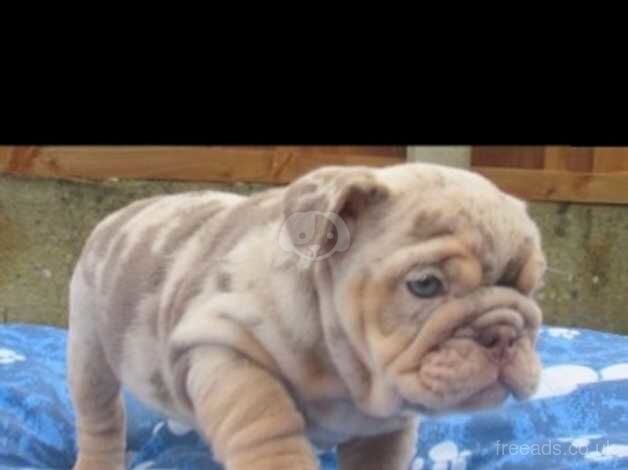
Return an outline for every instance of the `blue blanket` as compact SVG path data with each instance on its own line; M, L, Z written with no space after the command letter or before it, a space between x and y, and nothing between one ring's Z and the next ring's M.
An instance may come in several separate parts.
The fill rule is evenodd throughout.
M539 347L545 367L540 388L534 399L524 403L509 401L501 409L425 420L420 427L420 443L411 469L463 470L468 469L550 469L628 468L628 338L589 330L545 327L541 333ZM69 469L75 457L73 414L66 384L65 344L66 331L51 327L19 325L0 326L0 469L48 468ZM129 469L220 469L212 460L210 450L195 432L148 410L127 394ZM322 467L326 470L336 469L334 453L320 454Z

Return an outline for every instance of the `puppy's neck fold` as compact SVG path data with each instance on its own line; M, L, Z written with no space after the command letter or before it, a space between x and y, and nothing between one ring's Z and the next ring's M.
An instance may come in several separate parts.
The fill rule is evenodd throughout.
M333 362L339 376L349 391L352 400L361 411L374 417L387 418L396 415L400 412L402 401L394 387L386 378L384 374L371 364L367 357L361 358L364 354L359 354L345 330L339 317L342 313L337 311L332 293L334 280L331 268L327 262L317 262L314 267L314 281L318 291L328 295L319 295L319 312L321 319L324 341L327 351Z

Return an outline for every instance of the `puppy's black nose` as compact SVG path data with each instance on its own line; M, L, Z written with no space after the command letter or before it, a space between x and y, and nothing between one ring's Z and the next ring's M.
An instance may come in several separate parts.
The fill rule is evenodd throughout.
M488 349L493 359L497 361L501 361L505 359L509 350L510 350L520 335L516 328L509 325L499 324L490 326L481 331L478 338L478 342L483 346Z

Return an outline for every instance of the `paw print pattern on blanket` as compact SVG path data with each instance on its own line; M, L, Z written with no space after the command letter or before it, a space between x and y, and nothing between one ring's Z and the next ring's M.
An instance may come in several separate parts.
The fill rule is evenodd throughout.
M4 348L0 348L0 365L12 364L16 362L26 361L26 357L22 355L13 350Z
M428 453L429 462L420 457L415 458L412 465L412 470L423 470L428 468L428 464L432 470L467 470L467 461L471 454L470 450L464 450L460 451L455 443L451 441L443 441L431 447Z

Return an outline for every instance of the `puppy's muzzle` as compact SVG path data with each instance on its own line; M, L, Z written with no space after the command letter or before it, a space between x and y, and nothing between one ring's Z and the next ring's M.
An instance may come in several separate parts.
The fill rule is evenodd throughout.
M459 338L472 339L488 351L491 358L500 363L508 360L512 350L522 338L527 337L534 345L542 319L541 311L533 300L512 289L504 287L488 287L463 298L453 299L431 313L430 318L423 326L418 335L411 345L390 364L391 369L400 374L411 373L425 355L447 341Z
M504 399L511 393L522 399L530 395L538 383L539 363L534 347L541 321L541 312L534 301L513 289L502 287L489 287L477 291L465 297L450 299L432 313L411 345L391 363L388 370L395 379L401 394L410 406L434 410L440 410L469 407L473 408L496 404Z

